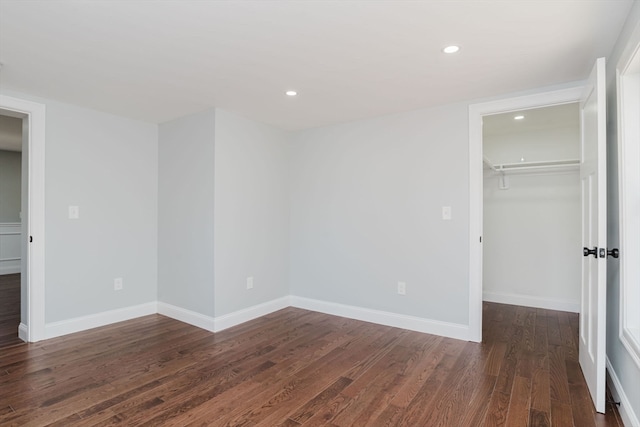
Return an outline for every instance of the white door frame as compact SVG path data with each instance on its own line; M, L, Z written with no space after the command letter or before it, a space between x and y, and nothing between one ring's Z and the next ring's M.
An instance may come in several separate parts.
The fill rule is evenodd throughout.
M45 338L45 287L44 283L45 249L45 217L44 213L45 199L45 171L44 167L45 159L45 105L7 96L0 95L0 109L15 113L16 116L27 117L28 123L28 191L27 234L34 239L30 244L28 236L23 236L23 241L28 245L26 262L28 267L27 282L27 325L21 323L18 332L21 339L30 342L38 341Z
M637 161L640 156L640 148L637 143L640 136L640 128L637 124L637 119L640 108L640 103L635 96L629 97L627 90L637 91L640 84L636 82L629 82L626 75L633 63L640 55L640 23L632 33L616 67L618 127L618 146L619 230L620 270L619 323L619 338L638 367L640 367L640 341L630 331L631 326L638 327L640 317L636 317L632 323L630 316L640 316L637 312L640 302L637 297L639 290L631 288L640 284L640 269L637 264L637 259L640 252L640 243L638 239L640 228L640 222L635 214L632 200L636 197L640 178Z
M578 86L570 88L469 105L469 157L470 161L469 188L469 216L470 220L469 233L470 250L469 257L469 341L482 342L482 303L483 299L482 278L482 262L483 200L483 153L482 122L483 116L510 112L527 109L579 102L581 98L583 87Z

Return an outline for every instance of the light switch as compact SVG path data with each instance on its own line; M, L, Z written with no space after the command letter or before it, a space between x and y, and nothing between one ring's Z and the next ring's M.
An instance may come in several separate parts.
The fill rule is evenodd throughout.
M69 206L68 211L68 215L69 219L79 219L79 206Z
M450 206L443 206L442 209L442 219L445 220L451 220L452 218L452 211Z

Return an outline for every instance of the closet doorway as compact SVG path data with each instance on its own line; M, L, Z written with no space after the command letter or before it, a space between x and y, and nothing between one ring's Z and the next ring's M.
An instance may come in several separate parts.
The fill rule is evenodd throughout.
M574 312L579 313L581 290L581 231L580 136L580 111L578 103L564 104L484 116L482 129L483 153L483 251L482 269L483 300L501 303Z
M44 303L45 293L44 277L45 255L45 233L44 201L45 165L44 151L45 145L45 105L0 94L0 114L22 120L22 198L21 233L22 239L21 250L20 297L21 311L18 335L22 341L35 342L45 338L45 307Z

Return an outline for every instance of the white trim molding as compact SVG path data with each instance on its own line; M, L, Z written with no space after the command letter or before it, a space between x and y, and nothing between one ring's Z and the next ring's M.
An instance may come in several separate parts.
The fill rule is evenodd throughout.
M27 325L21 322L18 327L18 338L25 342L28 342L28 330Z
M637 24L624 50L616 67L617 106L618 124L617 130L618 148L619 233L620 266L619 325L619 338L636 364L640 369L640 270L637 259L640 255L640 219L637 206L637 195L640 188L640 173L637 160L640 155L640 148L637 141L640 137L640 126L637 119L640 109L640 100L637 95L640 88L640 73L637 68L640 57L640 24Z
M640 416L634 412L633 407L625 393L621 383L608 357L607 356L606 364L607 368L607 372L611 380L610 383L610 389L613 399L620 402L620 406L618 408L620 415L625 426L640 426Z
M523 306L576 313L580 312L580 300L559 299L545 298L534 296L519 294L483 291L483 301L498 303Z
M465 325L439 321L412 316L377 310L300 297L295 296L291 296L291 305L294 307L373 323L410 330L453 338L463 340L469 340L469 327Z
M75 318L56 322L49 323L45 325L45 339L48 339L95 328L148 315L155 314L158 312L158 305L155 301L143 304L99 313Z
M294 296L286 296L217 317L213 317L159 301L51 323L45 325L46 339L57 337L143 316L157 313L194 326L213 332L218 332L247 322L288 307L294 307L357 320L463 340L469 340L469 329L467 325L445 322L389 312ZM22 323L20 328L24 329L22 334L27 327Z
M171 318L211 332L215 332L215 319L210 316L204 315L200 313L162 302L158 302L158 314L160 314Z
M217 317L212 317L186 309L162 302L158 302L158 313L166 316L212 332L218 332L229 328L263 316L290 306L290 298L287 296L256 305Z
M18 259L0 260L0 275L4 275L15 274L21 273L21 265L1 265L2 262L19 262L21 258L16 258Z
M214 332L218 332L223 330L243 323L291 306L290 297L286 296L237 311L221 316L215 317L215 327Z

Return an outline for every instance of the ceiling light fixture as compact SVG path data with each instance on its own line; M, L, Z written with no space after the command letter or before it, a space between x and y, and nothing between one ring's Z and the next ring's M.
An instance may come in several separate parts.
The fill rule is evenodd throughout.
M293 90L289 90L285 92L286 95L292 97L297 96L297 92Z
M460 47L455 45L451 45L442 49L443 52L449 54L458 52L460 49Z
M526 117L523 115L516 115L518 116L514 116L514 120L522 120Z

